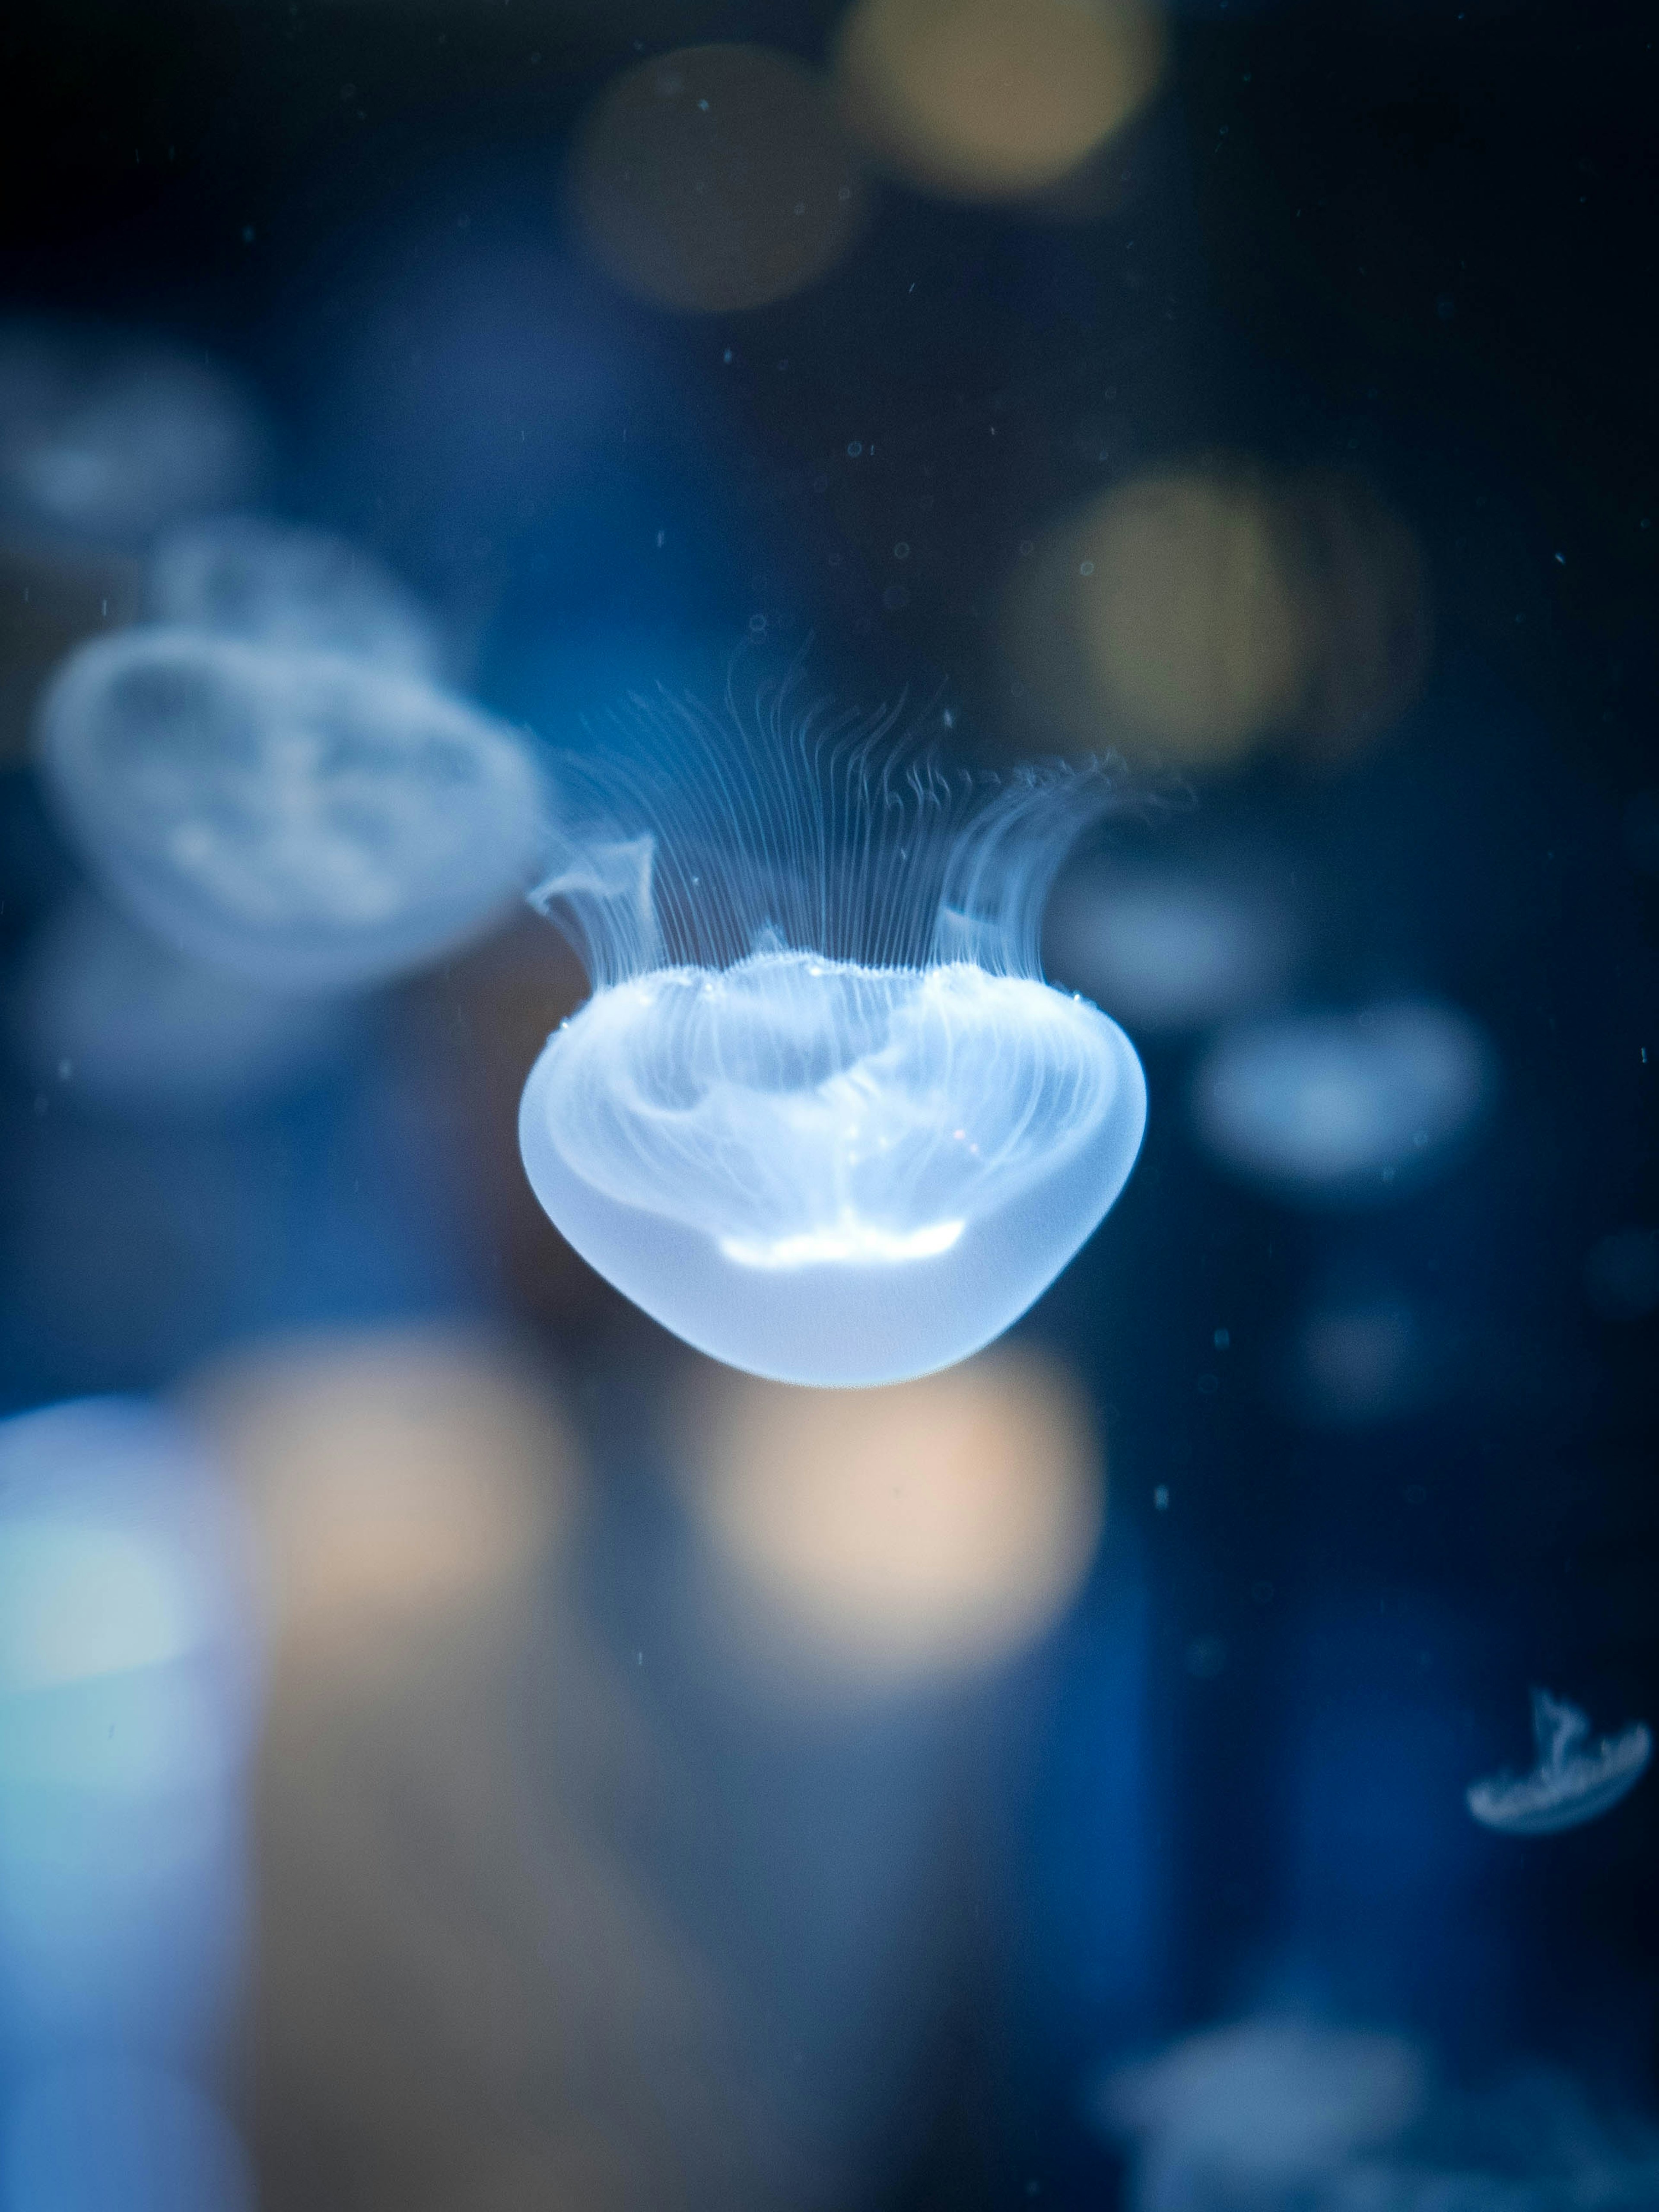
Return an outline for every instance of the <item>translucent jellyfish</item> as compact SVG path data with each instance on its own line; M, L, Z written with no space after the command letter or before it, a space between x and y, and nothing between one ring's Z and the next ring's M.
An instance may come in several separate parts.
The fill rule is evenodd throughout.
M202 629L269 647L342 653L428 679L439 674L441 655L433 623L411 593L374 557L335 535L252 514L229 514L180 524L161 538L150 556L146 580L149 612L161 623Z
M1036 939L1047 884L1079 822L1107 802L1103 779L1063 770L1024 772L1000 787L949 777L915 756L878 768L872 741L838 744L809 716L787 732L777 702L750 735L724 734L689 708L659 738L678 748L678 767L590 785L594 818L536 896L573 927L596 988L587 1004L552 1037L532 1073L521 1103L520 1145L532 1185L557 1227L599 1272L687 1341L734 1366L781 1381L839 1386L894 1382L949 1365L999 1335L1036 1299L1096 1227L1127 1180L1145 1127L1145 1083L1133 1047L1109 1018L1041 980Z
M1380 1003L1352 1014L1285 1016L1241 1024L1222 1036L1198 1069L1193 1112L1200 1137L1221 1161L1248 1176L1312 1200L1362 1203L1408 1186L1447 1159L1482 1115L1496 1090L1494 1058L1482 1033L1467 1016L1448 1006L1423 1000Z
M82 894L50 917L28 945L10 1015L14 1045L39 1091L74 1103L130 1113L194 1115L253 1104L313 1074L342 1044L349 1028L347 1009L338 1000L266 990L223 968L179 955L94 896Z
M356 988L423 964L486 930L532 879L547 814L543 779L526 741L472 706L408 677L336 655L275 651L197 630L138 629L82 646L63 666L40 706L37 740L47 781L66 824L109 893L175 949L284 991Z
M1353 2161L1395 2142L1417 2121L1430 2100L1430 2069L1419 2046L1400 2037L1269 2015L1206 2028L1105 2078L1097 2101L1097 2116L1109 2132L1134 2145L1133 2204L1145 2212L1203 2208L1203 2212L1279 2212L1285 2205L1335 2203L1324 2187Z
M1613 1807L1632 1787L1649 1765L1652 1745L1649 1727L1638 1722L1589 1747L1588 1717L1570 1703L1534 1687L1531 1698L1537 1763L1532 1771L1520 1778L1506 1773L1474 1782L1466 1793L1471 1814L1481 1824L1510 1835L1530 1836L1555 1833L1593 1820Z
M1135 1030L1175 1034L1206 1026L1272 997L1287 978L1295 951L1289 920L1265 898L1232 883L1192 872L1133 868L1124 871L1081 870L1060 884L1044 933L1050 965L1060 977L1084 989Z
M0 509L21 522L87 538L137 544L178 517L233 503L248 494L262 470L265 438L263 425L245 392L224 371L155 342L90 327L21 321L0 325Z

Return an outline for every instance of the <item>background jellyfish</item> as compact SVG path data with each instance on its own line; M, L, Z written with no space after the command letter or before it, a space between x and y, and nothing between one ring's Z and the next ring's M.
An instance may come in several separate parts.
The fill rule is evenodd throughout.
M550 1040L526 1085L520 1147L537 1196L575 1249L636 1303L702 1351L775 1380L845 1386L896 1381L951 1364L998 1336L1045 1288L1102 1218L1128 1177L1145 1126L1145 1080L1130 1042L1106 1016L1042 982L1036 940L1047 884L1078 825L1108 799L1099 775L1028 769L1000 786L951 777L915 752L878 763L885 726L855 738L807 715L789 728L781 692L744 731L677 708L659 732L679 756L673 772L648 765L589 782L591 818L535 896L572 927L596 988L588 1004Z
M1247 1176L1316 1200L1343 1202L1383 1197L1445 1160L1457 1141L1474 1127L1492 1099L1495 1076L1492 1050L1477 1025L1455 1008L1426 1000L1404 1000L1365 1007L1355 1014L1285 1016L1240 1024L1220 1037L1199 1068L1193 1094L1197 1132L1215 1157Z
M1483 1825L1511 1835L1529 1836L1558 1832L1596 1818L1620 1801L1646 1769L1651 1754L1651 1735L1646 1724L1638 1722L1588 1747L1589 1721L1583 1711L1541 1689L1532 1690L1532 1705L1537 1765L1523 1777L1504 1774L1474 1782L1467 1793L1470 1813Z
M151 553L145 578L149 612L159 623L203 629L263 645L342 653L431 680L440 673L441 656L433 622L410 592L369 553L332 534L252 514L223 514L181 524L164 535Z
M247 495L263 469L266 440L263 424L244 392L226 372L151 340L91 326L20 320L0 325L0 514L38 530L114 543L138 544L178 517L230 503Z
M37 736L47 784L70 831L112 896L174 948L281 990L304 991L357 988L422 963L485 930L533 876L545 811L542 776L520 735L460 700L397 672L334 654L270 650L202 630L138 629L82 647L62 668L42 702Z

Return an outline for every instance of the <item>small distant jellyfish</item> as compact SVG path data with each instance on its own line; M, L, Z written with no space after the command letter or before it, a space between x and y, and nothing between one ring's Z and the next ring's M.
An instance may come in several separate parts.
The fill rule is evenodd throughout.
M1289 921L1269 900L1243 884L1195 872L1134 867L1080 871L1058 886L1044 936L1051 968L1062 980L1084 988L1135 1030L1172 1036L1200 1029L1273 997L1290 973L1296 951Z
M439 674L441 657L433 623L412 594L371 555L330 533L253 514L223 514L182 524L163 535L150 555L145 580L149 613L161 624L203 629L267 647L342 653L429 680Z
M36 739L49 789L68 828L111 897L174 949L276 990L305 993L356 989L422 965L487 931L536 878L549 805L542 771L521 736L459 699L391 670L337 655L270 650L199 630L141 628L82 646L63 665L40 704Z
M1472 1815L1483 1825L1511 1836L1534 1836L1556 1833L1595 1819L1620 1802L1648 1766L1653 1745L1649 1727L1638 1721L1590 1746L1588 1718L1578 1707L1534 1687L1531 1700L1538 1762L1531 1772L1518 1778L1507 1773L1478 1781L1469 1786L1466 1797Z
M93 326L16 319L0 325L0 515L36 530L110 544L138 544L178 517L236 502L252 491L264 464L265 427L244 391L226 371L149 337Z
M747 733L677 708L656 739L678 752L677 769L592 781L592 818L536 896L583 951L594 988L589 1002L552 1037L530 1074L520 1109L520 1148L536 1195L574 1249L640 1306L696 1347L737 1368L786 1382L854 1387L905 1380L952 1364L1000 1335L1039 1296L1097 1225L1127 1181L1145 1127L1145 1079L1129 1040L1093 1006L1048 987L1037 963L1041 909L1052 874L1079 825L1109 802L1099 773L1030 769L999 785L952 778L914 753L878 760L884 729L854 743L805 717L788 728L780 697Z
M1494 1056L1482 1031L1466 1014L1445 1004L1419 1000L1379 1003L1350 1014L1271 1016L1225 1030L1200 1065L1193 1091L1193 1114L1200 1140L1222 1164L1294 1197L1320 1204L1363 1204L1403 1192L1445 1164L1485 1113L1496 1090Z

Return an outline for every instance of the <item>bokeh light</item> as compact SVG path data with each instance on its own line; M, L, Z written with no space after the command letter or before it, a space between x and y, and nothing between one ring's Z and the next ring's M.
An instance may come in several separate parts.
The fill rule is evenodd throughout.
M906 180L942 196L975 203L1024 199L1062 182L1150 101L1165 64L1165 35L1158 13L1136 0L858 0L843 21L837 47L837 71L848 120L878 158Z
M1410 527L1362 478L1326 470L1285 477L1234 463L1166 468L1127 478L1051 530L1018 564L1007 588L1005 635L1008 653L1042 711L1054 718L1076 750L1110 745L1133 758L1205 773L1232 769L1273 740L1331 764L1358 754L1395 721L1413 696L1427 663L1429 626L1425 568Z
M258 1533L266 1605L281 1644L331 1650L380 1638L400 1620L442 1616L517 1584L535 1565L574 1505L580 1481L579 1453L556 1398L531 1369L489 1339L434 1328L362 1332L281 1342L249 1351L198 1377L191 1396L228 1470L246 1495Z
M881 1684L942 1676L990 1664L1033 1640L1062 1612L1085 1576L1103 1525L1103 1475L1095 1427L1077 1385L1063 1370L1031 1354L1004 1351L925 1380L876 1390L811 1391L726 1375L709 1383L689 1495L701 1523L776 1625L775 1657L842 1679Z
M586 120L573 155L569 187L579 228L591 251L618 283L653 304L684 311L714 313L758 307L793 294L823 276L843 255L864 217L866 193L860 163L818 80L792 58L758 46L734 42L684 47L641 64L608 87Z

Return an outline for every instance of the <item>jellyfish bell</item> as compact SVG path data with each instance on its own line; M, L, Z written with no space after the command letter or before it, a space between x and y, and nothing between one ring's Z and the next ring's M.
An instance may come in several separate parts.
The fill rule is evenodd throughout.
M1469 1809L1475 1820L1500 1832L1523 1837L1552 1834L1584 1823L1611 1809L1633 1787L1650 1763L1653 1740L1646 1724L1638 1722L1591 1745L1588 1717L1577 1706L1535 1687L1531 1695L1537 1763L1527 1776L1503 1774L1472 1783L1466 1796Z
M1449 1162L1488 1109L1496 1087L1494 1057L1485 1035L1469 1018L1449 1006L1425 1000L1381 1002L1354 1012L1276 1016L1238 1024L1224 1032L1198 1069L1193 1093L1194 1121L1206 1149L1235 1172L1314 1204L1363 1204L1404 1193Z
M441 656L433 623L410 592L371 556L333 534L250 514L230 514L187 521L166 532L149 554L145 592L151 618L164 625L198 629L269 647L342 653L430 680L440 674Z
M866 746L823 752L810 732L733 747L690 718L690 785L635 781L611 810L612 835L577 842L537 896L579 936L596 989L537 1060L520 1105L520 1150L537 1197L574 1248L630 1298L688 1341L732 1366L778 1381L852 1387L904 1380L950 1365L998 1337L1045 1289L1101 1221L1128 1178L1145 1127L1145 1079L1129 1040L1104 1014L1042 981L1036 940L1046 885L1079 823L1106 801L1103 779L1070 771L1030 771L998 789L956 782L921 761L881 771Z
M419 966L485 933L533 877L548 805L541 773L520 736L462 701L399 673L337 655L271 650L198 630L143 628L84 646L66 662L41 703L37 743L49 787L70 831L111 896L175 949L279 990L310 992L357 988Z

